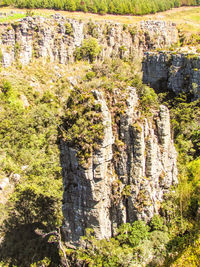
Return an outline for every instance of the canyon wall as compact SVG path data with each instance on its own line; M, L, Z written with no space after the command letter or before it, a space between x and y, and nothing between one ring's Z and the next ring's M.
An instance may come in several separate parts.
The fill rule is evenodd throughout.
M76 150L62 140L60 147L62 172L64 189L63 198L63 213L64 217L63 230L65 241L75 245L79 244L81 236L85 234L85 228L93 228L98 238L109 238L120 224L140 219L148 221L158 212L165 193L169 191L170 186L177 184L176 152L171 137L170 130L169 111L164 105L152 111L152 116L145 116L141 113L140 102L134 87L126 87L126 109L120 116L118 125L113 125L111 112L103 92L99 90L93 90L95 100L101 107L104 129L104 138L99 149L94 151L86 167L79 163ZM146 21L136 25L125 25L107 22L98 23L78 21L64 18L56 14L53 18L29 17L14 23L5 23L0 26L0 59L4 67L8 67L14 63L25 65L37 58L41 57L44 61L57 62L64 64L74 62L76 49L82 46L83 42L91 37L96 39L101 48L101 52L97 59L112 58L125 58L130 59L136 56L142 57L144 52L153 49L169 47L178 40L178 33L174 24L161 21ZM112 130L117 127L118 153L113 148L116 143L116 133Z
M149 49L169 47L178 40L178 32L174 24L161 21L144 21L136 25L123 25L118 23L104 22L100 23L94 22L84 22L71 19L67 19L59 15L56 15L51 18L35 17L28 17L13 23L4 23L0 25L0 39L1 55L0 59L4 68L9 66L16 61L23 65L27 64L35 58L42 57L44 61L48 60L52 61L58 61L59 63L66 64L74 61L76 48L82 45L83 40L87 40L91 37L96 38L101 48L99 59L108 57L114 58L118 57L125 58L130 58L136 55L138 56Z
M153 88L162 90L164 88L168 90L172 90L177 95L182 92L191 92L194 96L194 98L200 98L200 56L197 54L192 54L169 52L146 52L143 61L143 82L150 85Z

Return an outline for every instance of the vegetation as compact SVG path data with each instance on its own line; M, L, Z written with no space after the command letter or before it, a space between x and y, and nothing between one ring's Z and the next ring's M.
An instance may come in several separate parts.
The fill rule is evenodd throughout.
M199 266L199 243L200 235L198 222L199 218L200 192L200 138L199 134L200 100L192 101L192 95L186 94L177 96L164 92L156 94L153 89L142 84L137 64L120 60L107 60L98 64L93 62L100 51L95 38L84 41L79 53L85 59L89 59L93 64L79 62L73 65L65 66L56 65L52 63L43 64L37 61L26 67L13 66L7 70L1 69L0 90L0 162L1 166L0 177L8 177L15 187L6 204L0 206L1 216L0 221L1 225L0 266L64 266L65 252L61 248L59 231L62 221L61 209L62 187L61 170L59 156L59 145L61 140L78 150L79 161L82 166L88 161L93 151L98 150L104 134L104 130L100 105L94 93L96 89L100 90L104 95L112 115L113 129L116 139L114 147L115 158L117 162L123 142L119 140L118 128L119 120L126 110L127 86L131 85L137 87L141 112L146 116L151 116L151 110L157 110L159 102L170 107L171 115L172 131L178 153L179 177L179 186L170 192L163 203L160 211L160 215L156 215L148 225L142 221L138 221L120 226L115 235L109 240L97 240L92 230L88 230L82 241L82 247L75 250L66 249L67 256L73 267L76 263L91 266L126 266L146 264L150 266L181 266L189 264L193 266ZM71 87L67 75L77 77L76 86ZM131 194L128 186L122 194ZM70 25L66 24L66 30L70 35ZM15 180L15 174L20 175L20 181ZM90 31L95 30L91 24Z
M62 184L59 147L59 140L61 120L64 105L63 100L68 98L69 92L69 84L67 80L57 76L56 69L52 68L52 64L47 64L43 65L40 61L22 69L12 67L5 80L1 72L0 89L0 104L1 108L0 117L0 162L1 166L0 177L9 177L10 182L16 186L6 204L0 206L1 215L0 220L1 227L0 232L1 239L0 250L0 263L2 260L2 266L30 266L42 261L46 258L54 266L58 266L60 261L60 257L57 238L59 232L58 230L62 222L61 204L62 196ZM14 179L17 174L20 180ZM52 84L50 77L55 80ZM48 89L51 85L51 92ZM62 72L62 67L58 69Z
M199 0L149 0L142 1L123 0L121 3L117 0L103 0L105 1L93 0L91 1L87 0L83 1L79 0L55 0L51 1L35 0L30 1L28 0L4 0L4 5L13 5L19 8L49 8L58 10L79 11L95 13L102 14L110 13L111 14L125 14L140 15L154 13L163 11L168 10L174 7L179 7L182 5L198 5L200 4Z
M9 22L20 19L24 18L26 15L24 14L12 14L14 15L9 15L4 17L0 17L0 21L1 23L5 22Z
M75 52L75 56L76 60L87 59L92 63L93 62L97 59L98 55L100 54L101 50L100 45L99 47L98 42L96 38L90 37L88 40L84 39L81 47L77 47Z
M86 236L82 238L82 243L83 247L76 252L76 256L79 261L87 263L90 266L136 266L140 264L150 263L152 266L156 266L162 260L165 255L166 251L165 244L169 241L168 235L164 226L162 220L159 216L155 216L152 221L149 227L145 222L141 221L136 221L132 224L127 223L123 225L117 230L117 234L112 238L109 241L105 240L98 240L96 239L92 230L88 229ZM157 223L153 222L157 221Z
M169 253L165 261L165 265L179 266L188 264L192 264L191 266L199 266L199 252L196 244L198 244L200 235L198 222L199 218L199 213L198 208L200 203L199 186L200 163L199 159L200 155L199 130L200 100L192 101L191 100L193 96L189 94L182 94L177 97L167 91L166 93L160 93L159 98L161 102L168 106L171 112L171 117L172 131L178 155L179 184L177 188L172 190L172 192L166 197L166 201L162 205L162 211L171 236L168 248Z
M82 165L91 157L92 151L98 150L100 144L103 139L104 133L104 128L102 123L101 106L95 98L91 91L76 88L76 89L72 91L67 102L66 111L63 118L64 123L63 126L63 137L64 141L68 143L70 147L76 148L78 152L78 156Z

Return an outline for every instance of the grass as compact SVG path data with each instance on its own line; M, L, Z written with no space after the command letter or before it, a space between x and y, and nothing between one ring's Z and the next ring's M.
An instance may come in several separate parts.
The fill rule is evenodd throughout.
M10 22L20 19L24 18L26 15L24 14L13 14L13 15L2 17L0 17L0 23L6 22Z
M6 69L2 68L0 71L2 77L6 76L6 77L19 92L23 92L29 83L31 87L34 87L39 94L43 94L48 88L52 88L54 81L58 80L58 77L61 75L63 79L67 79L69 77L79 77L79 79L82 79L90 68L90 65L86 62L83 61L76 63L66 65L49 62L43 62L42 59L37 59L26 66L22 66L22 69L17 66L13 65ZM18 78L16 81L16 76Z
M200 23L200 7L182 7L176 8L160 13L149 15L140 16L118 15L109 15L111 14L103 15L93 14L89 13L77 12L59 11L44 9L40 9L34 10L34 14L47 17L53 14L57 14L58 13L69 18L72 18L80 20L87 21L90 19L93 21L103 22L110 21L117 23L130 24L134 24L139 22L143 20L164 20L174 22L179 26L184 28L187 31L191 31L195 33L199 31ZM8 13L13 10L16 11L24 11L24 14L14 14L12 17L10 16L0 19L0 22L11 21L25 16L27 9L21 9L11 8L5 7L7 8L0 8L0 12Z
M164 17L166 20L174 22L180 27L187 31L195 33L199 32L200 26L200 7L190 7L186 8L187 7L183 8L178 12L173 12L167 11L165 16Z

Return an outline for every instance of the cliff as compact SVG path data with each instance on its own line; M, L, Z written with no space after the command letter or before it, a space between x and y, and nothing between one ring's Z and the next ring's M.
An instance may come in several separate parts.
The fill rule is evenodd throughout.
M146 52L143 61L143 82L147 84L156 89L160 89L165 88L172 91L176 94L183 92L191 92L194 96L194 98L200 98L200 56L197 54L188 54L169 52Z
M146 21L142 22L138 25L130 25L114 24L109 22L103 23L77 21L72 19L67 19L59 15L56 15L49 19L41 17L28 17L13 23L5 23L0 25L0 32L1 60L4 67L10 66L13 62L17 61L22 65L27 64L35 58L42 57L44 61L49 60L52 62L57 61L62 64L66 64L74 61L76 48L82 45L83 40L87 40L91 37L96 38L102 49L98 59L119 57L124 58L130 58L136 55L142 54L149 49L168 47L177 42L178 34L177 30L174 24L161 21Z
M93 93L96 100L101 106L101 110L104 128L104 137L99 149L93 151L92 155L86 167L80 165L77 156L77 152L73 147L69 147L64 141L61 145L61 162L64 188L63 203L63 210L64 220L63 231L65 236L65 240L74 244L78 244L81 235L85 235L85 228L93 228L98 238L109 238L115 231L116 227L123 223L132 222L138 219L149 221L154 214L158 212L165 193L169 191L170 186L177 184L177 174L176 159L177 155L171 137L170 130L169 111L165 106L161 105L158 110L154 110L151 116L146 118L141 114L139 101L135 87L127 87L126 92L127 96L125 112L121 114L117 126L113 124L111 118L111 111L108 107L103 92L95 90ZM116 144L116 137L118 140L118 149L113 149ZM115 127L119 127L116 135Z
M92 153L87 156L86 164L81 164L79 156L81 151L72 143L62 140L60 146L60 159L61 163L64 189L63 198L63 213L64 217L63 230L66 241L77 245L86 228L93 228L98 238L109 238L120 224L140 219L148 221L158 212L165 193L169 191L170 186L177 183L176 153L170 131L169 110L164 106L152 109L148 115L141 111L141 104L135 87L126 86L121 94L118 87L112 88L120 101L114 99L108 102L108 95L96 82L91 93L96 106L88 116L93 117L95 112L100 116L103 130L102 139L95 148L95 138L91 139L92 129L85 138L86 147L92 147ZM64 18L57 15L49 19L38 17L28 17L20 21L10 24L6 23L1 25L0 30L1 59L3 67L8 67L14 63L26 65L36 58L41 58L45 62L57 62L64 64L74 62L77 49L82 47L84 40L89 40L91 36L96 39L100 48L99 61L108 58L115 58L130 59L142 56L145 50L168 47L177 42L178 35L175 25L161 21L148 21L142 22L138 25L126 25L106 23L83 22ZM74 82L71 76L71 94L79 85L81 89L86 85ZM118 110L117 121L113 119L113 109ZM76 105L69 113L76 117ZM88 105L82 110L81 117L88 111ZM107 69L104 69L104 79L108 76ZM81 90L75 100L84 95ZM77 130L79 138L85 134ZM79 125L73 128L81 128L81 119ZM90 127L95 129L95 125Z

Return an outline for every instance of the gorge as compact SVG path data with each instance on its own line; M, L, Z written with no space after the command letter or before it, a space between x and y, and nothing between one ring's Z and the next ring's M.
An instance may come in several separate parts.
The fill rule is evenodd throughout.
M161 101L160 93L171 93L174 98L182 94L192 94L191 101L197 101L200 94L200 80L199 76L200 58L198 53L193 54L171 51L169 49L179 41L179 33L175 24L171 22L148 20L135 24L124 24L107 22L80 21L66 18L57 14L47 18L34 16L10 23L1 23L0 28L1 94L2 138L2 147L0 161L2 165L2 176L8 176L0 181L0 196L5 196L10 182L13 192L15 185L18 191L25 193L14 201L23 203L20 197L28 197L33 213L27 208L29 214L25 220L27 224L36 224L35 233L43 234L38 229L53 231L57 222L54 212L61 203L61 195L57 196L57 192L62 190L62 222L60 227L65 245L71 248L79 247L81 239L86 233L86 228L93 228L95 238L108 240L117 234L118 228L123 224L144 221L149 224L154 216L159 214L163 203L173 188L178 188L177 143L175 148L173 137L178 134L170 120L170 104L166 101ZM17 115L13 126L8 123L6 114ZM47 211L39 213L33 199L37 200ZM46 229L46 217L51 216L51 227ZM42 228L37 220L38 213L45 222ZM14 205L13 212L9 218L18 216ZM15 167L9 167L9 161L17 163ZM37 182L32 188L32 178ZM12 139L13 131L17 137ZM10 148L12 143L15 153ZM27 139L21 143L23 136ZM20 177L17 181L12 177ZM21 183L25 182L25 190ZM62 177L62 189L61 184L60 173ZM37 186L42 188L40 193ZM40 156L44 152L47 156ZM44 193L45 201L41 197ZM4 150L9 156L5 156ZM47 199L51 201L49 206ZM32 162L33 157L36 163Z

